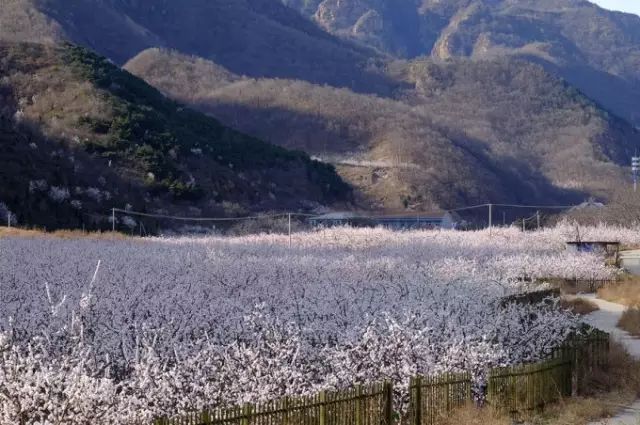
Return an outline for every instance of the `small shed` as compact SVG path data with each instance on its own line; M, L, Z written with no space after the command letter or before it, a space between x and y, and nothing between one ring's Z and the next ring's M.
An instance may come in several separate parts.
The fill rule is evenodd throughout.
M315 227L328 227L347 226L360 227L365 224L363 216L352 212L334 212L309 218L309 224Z
M605 204L602 203L597 201L592 198L582 203L571 208L569 211L570 212L580 211L585 210L594 210L601 209L605 207Z
M394 230L438 229L456 229L460 221L456 214L448 212L385 215L373 215L359 214L351 212L334 212L310 218L309 222L312 226L319 227L351 226L354 227L376 227L380 226Z
M443 212L421 213L411 214L383 215L369 217L376 225L395 230L433 229L454 229L458 226L459 218L455 216L455 213Z
M568 249L578 252L590 252L604 254L607 258L614 259L616 266L619 261L620 245L621 245L619 241L570 241L566 242Z

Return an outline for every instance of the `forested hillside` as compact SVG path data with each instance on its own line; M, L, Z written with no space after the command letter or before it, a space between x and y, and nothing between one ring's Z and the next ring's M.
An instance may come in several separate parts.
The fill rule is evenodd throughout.
M243 131L291 148L302 149L335 164L341 174L357 188L374 206L391 209L442 206L446 208L491 199L510 202L579 200L590 193L605 196L609 189L625 180L620 165L625 164L638 136L627 123L604 112L588 99L538 66L512 60L473 63L463 60L440 64L428 60L395 63L388 72L407 87L390 99L291 80L240 77L213 63L154 48L144 52L127 64L126 68L172 96L192 105Z
M0 40L24 40L52 46L68 41L83 45L123 66L169 96L213 116L224 125L286 148L300 149L332 165L355 190L357 207L392 210L446 208L491 201L565 203L595 196L605 200L628 179L627 165L640 140L632 123L638 124L640 19L603 10L584 0L535 1L531 0L323 0L196 0L176 1L127 0L1 0ZM142 148L142 163L173 170L166 176L138 167L135 176L155 175L156 183L190 203L191 161L175 165L170 152L158 144ZM347 197L348 190L328 167L310 161L300 154L285 153L314 170L310 175L312 188L293 187L294 198L323 203ZM235 183L223 192L239 197L229 202L261 208L286 206L281 195L261 190L271 201L251 197ZM192 134L192 112L156 116L159 122L176 125L186 144L198 143L203 134ZM246 169L262 168L262 148L252 143L239 146ZM93 155L113 155L95 150L104 148L100 136L88 144ZM99 131L115 120L107 114L103 121L83 123ZM195 127L217 136L220 132L199 124ZM133 126L141 130L151 124L146 118ZM130 141L136 143L146 135L133 132ZM100 89L112 95L119 91L103 84ZM280 179L281 163L269 178Z
M234 72L256 76L282 77L302 79L318 83L353 87L361 91L387 91L389 83L379 69L383 60L368 49L344 42L321 29L295 11L283 5L277 0L144 0L79 0L71 2L64 0L1 0L0 25L0 40L45 42L67 40L90 48L119 64L123 64L143 50L152 47L164 47L216 61Z
M168 99L146 83L87 50L70 45L48 47L37 44L5 43L0 45L0 132L2 140L0 200L23 222L48 226L77 226L81 223L93 224L112 207L123 208L127 205L139 211L187 211L196 216L202 214L231 215L250 211L280 208L302 208L350 199L349 189L330 166L313 161L305 153L288 151L224 127L215 120Z
M605 10L586 0L339 0L281 0L297 9L331 33L400 57L411 58L427 55L442 60L458 57L467 57L477 60L516 56L542 64L556 74L566 79L609 109L640 126L640 28L640 17L633 15Z

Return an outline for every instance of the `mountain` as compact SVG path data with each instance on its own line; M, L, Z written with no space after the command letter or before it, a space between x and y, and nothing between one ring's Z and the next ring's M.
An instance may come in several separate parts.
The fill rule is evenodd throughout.
M144 49L158 47L174 49L188 55L194 55L214 61L237 73L262 77L276 77L302 79L316 83L347 86L359 91L388 91L390 83L378 69L382 62L380 57L366 48L358 47L332 36L277 0L73 0L3 0L0 15L0 40L42 42L70 41L89 48L121 65Z
M330 166L313 161L304 153L285 150L225 127L214 119L169 100L148 84L86 49L69 45L50 45L5 42L0 44L0 198L15 214L20 222L50 227L89 225L97 227L104 224L97 220L113 207L124 208L126 204L138 211L169 213L189 211L190 215L232 215L249 211L285 208L298 209L349 200L350 190Z
M627 164L640 139L631 122L638 124L637 18L608 12L580 0L207 0L74 0L3 0L0 16L0 40L28 41L52 47L68 41L90 48L160 89L165 95L214 117L216 122L287 149L303 150L326 164L308 163L324 172L311 185L327 179L336 192L315 192L307 199L322 204L345 198L346 191L331 172L331 165L355 190L357 206L374 209L411 210L454 207L485 202L567 203L593 196L605 199L628 179ZM175 168L188 173L190 163ZM268 206L261 196L255 205ZM242 206L254 203L244 198Z
M371 208L396 210L455 206L483 202L488 199L504 202L563 202L579 200L588 194L606 196L608 191L626 180L621 167L632 153L638 134L628 123L609 114L583 95L539 66L519 60L507 59L477 62L459 60L444 64L428 60L397 62L389 67L388 73L407 88L387 98L293 80L242 77L214 63L161 49L149 49L130 61L125 67L169 95L250 134L292 149L300 149L334 164L341 175L357 189L360 200Z
M400 57L411 58L427 55L440 60L462 57L482 60L508 56L514 56L542 64L549 70L565 79L615 113L640 127L640 16L604 10L587 0L323 0L300 1L282 0L287 4L298 9L317 22L319 26L336 35Z

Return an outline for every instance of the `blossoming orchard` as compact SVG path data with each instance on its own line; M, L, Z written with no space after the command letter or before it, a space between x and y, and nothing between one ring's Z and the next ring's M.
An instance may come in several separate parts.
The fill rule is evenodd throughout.
M0 423L10 424L150 423L154 418L207 407L241 404L389 380L402 392L414 375L469 371L480 384L488 368L536 360L560 344L578 326L578 319L549 301L538 305L502 304L501 298L531 289L526 281L549 278L611 278L617 273L600 255L567 251L564 244L575 237L572 226L562 225L554 229L527 233L514 229L474 232L434 231L396 233L380 229L335 229L295 234L290 248L288 236L266 235L236 238L209 237L203 238L102 240L8 237L0 240ZM581 229L582 237L640 243L637 231L600 227Z

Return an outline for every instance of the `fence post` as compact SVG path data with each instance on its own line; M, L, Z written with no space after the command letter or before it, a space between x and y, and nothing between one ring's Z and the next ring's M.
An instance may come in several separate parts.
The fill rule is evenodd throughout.
M496 372L495 368L488 370L487 378L486 397L485 403L490 404L488 405L493 405L494 408L498 408L497 399L498 399L498 395L497 380L495 376Z
M243 406L241 424L244 425L250 425L250 419L252 408L251 404L247 403Z
M604 356L602 366L606 368L610 367L609 366L610 341L610 336L611 335L607 334L603 337L605 338L604 345Z
M362 404L362 398L363 392L362 385L358 385L356 389L356 399L355 424L358 425L362 425L363 423Z
M572 346L571 351L572 356L571 360L572 364L572 388L571 393L572 397L576 397L578 394L579 371L578 358L579 354L578 353L578 347L577 338L573 338Z
M212 417L209 411L207 410L205 410L202 414L200 420L202 425L207 425L212 423Z
M326 414L327 410L326 399L326 393L324 389L323 391L321 391L319 396L320 402L319 421L319 425L326 425Z
M451 375L452 374L448 373L445 375L446 383L445 387L446 393L446 410L447 414L452 410L451 407L451 388L450 383L452 379Z
M289 396L285 396L283 400L284 419L284 423L288 425L291 423L291 419L290 421L291 415L290 404L290 400Z
M291 213L288 213L288 227L289 243L289 247L291 250L292 244L292 228L291 217Z
M409 385L413 390L414 412L413 425L421 425L422 421L422 377L418 375L413 381L413 386Z
M115 228L116 224L115 217L115 208L112 208L112 232L116 233L115 232Z
M382 425L392 425L393 421L393 389L392 385L389 381L385 381L383 388L383 399L384 405L382 421Z

